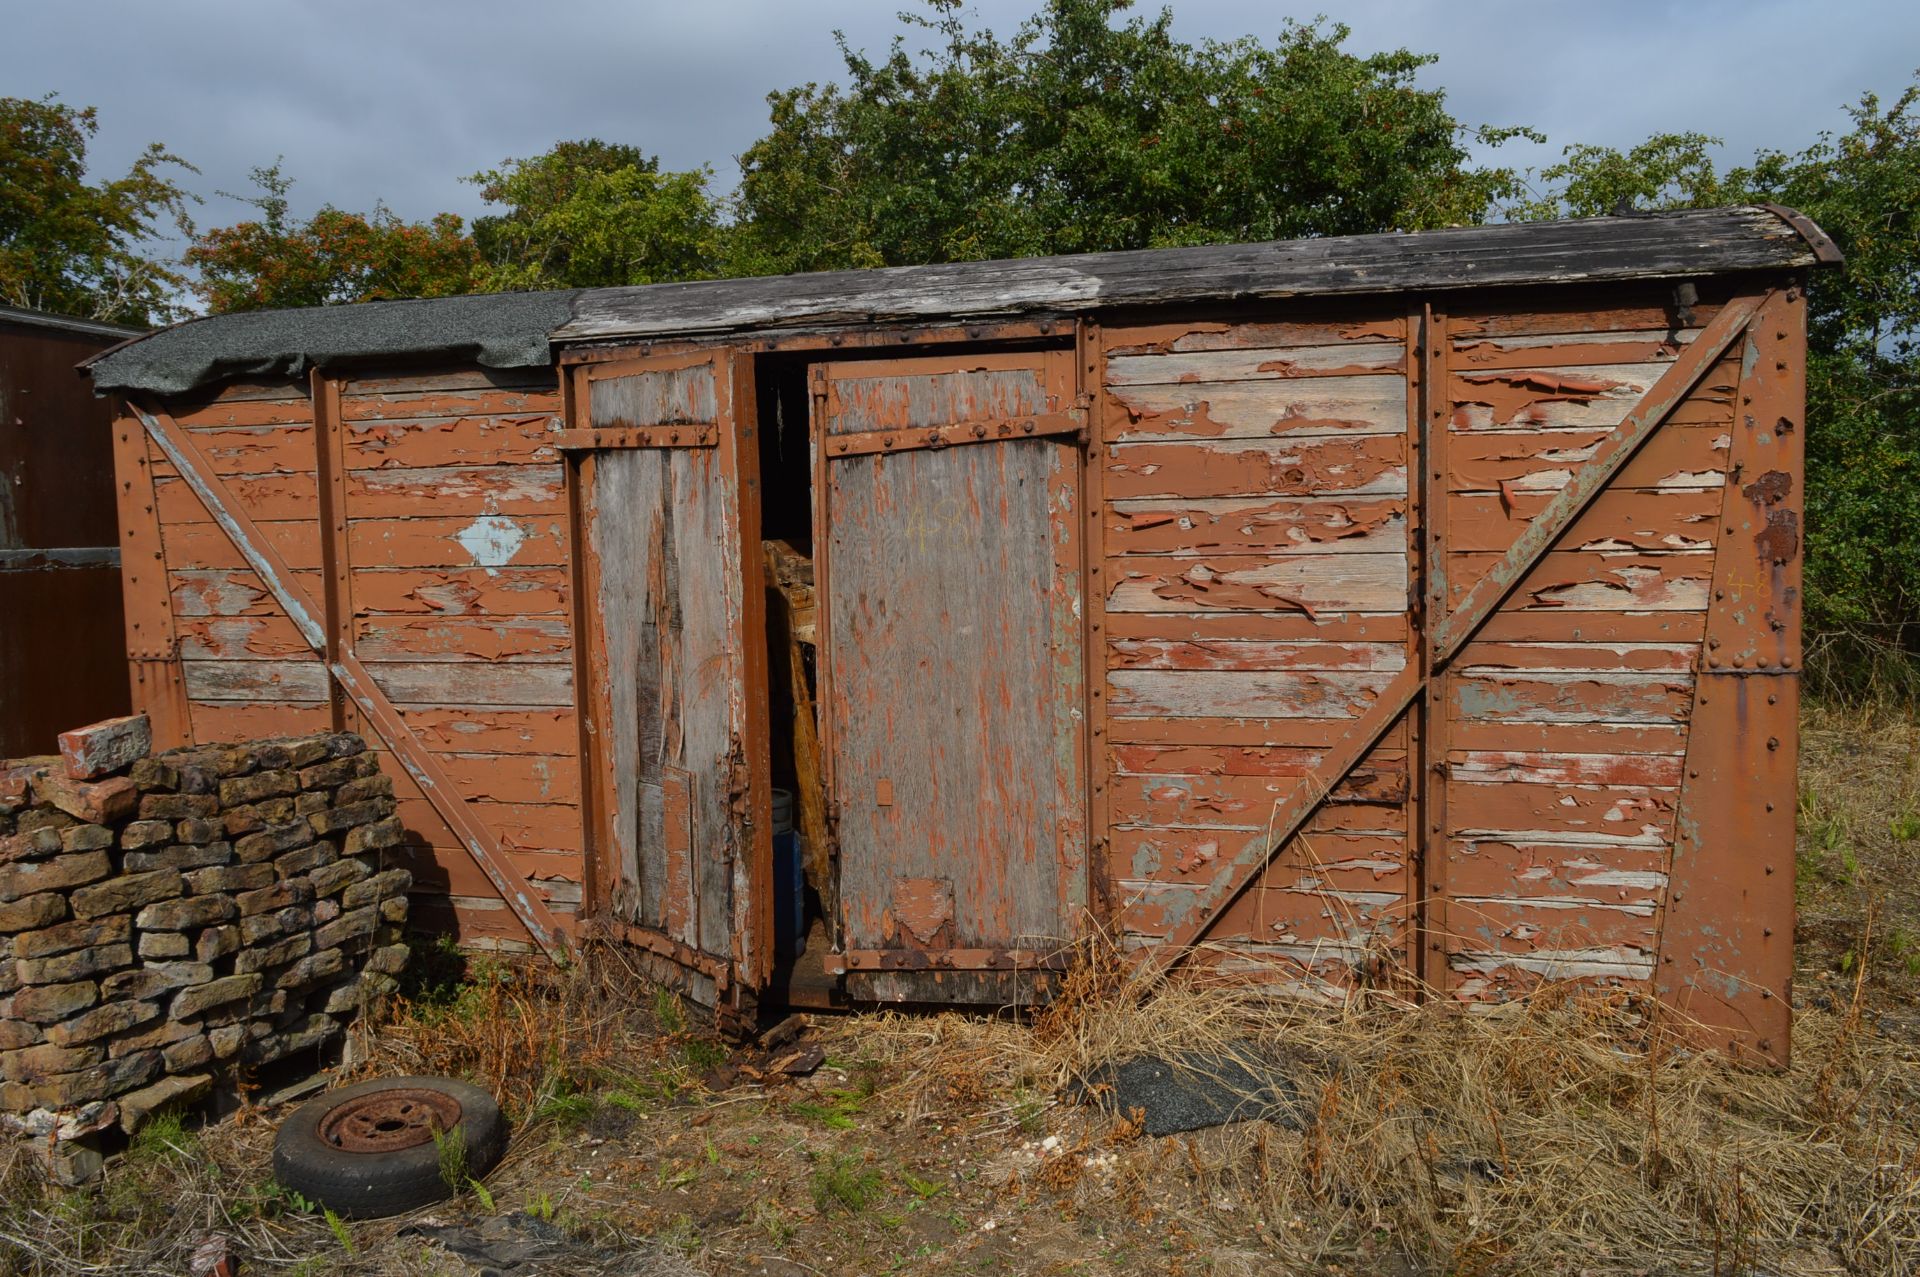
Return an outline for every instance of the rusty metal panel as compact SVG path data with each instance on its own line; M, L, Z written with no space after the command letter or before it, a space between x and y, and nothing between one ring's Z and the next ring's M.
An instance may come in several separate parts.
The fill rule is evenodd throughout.
M749 704L748 615L740 448L736 441L734 361L722 351L686 358L629 360L590 367L579 405L596 428L642 431L672 423L708 434L718 446L650 446L637 442L584 455L579 478L592 644L590 702L601 753L591 766L600 795L596 905L633 934L654 936L661 955L701 954L724 994L734 983L726 972L757 982L765 961L754 888L770 827L764 763L757 782L746 759L766 742L747 740L755 719Z
M0 757L47 752L58 733L79 724L128 712L128 685L122 655L113 646L120 610L112 404L95 397L73 368L79 361L129 335L106 326L0 308L0 670Z
M1069 351L830 364L818 369L820 430L826 457L816 567L823 599L823 730L836 823L844 933L848 953L898 954L872 965L983 966L987 954L1051 951L1075 935L1086 894L1079 452L1070 439L1015 436L948 448L837 454L837 439L1059 412L1070 397L1073 372Z
M1748 332L1740 352L1739 388L1703 644L1697 665L1684 778L1680 780L1657 984L1661 998L1735 1056L1784 1066L1789 1055L1794 904L1794 807L1800 653L1803 483L1805 306L1800 288L1791 285L1768 298Z

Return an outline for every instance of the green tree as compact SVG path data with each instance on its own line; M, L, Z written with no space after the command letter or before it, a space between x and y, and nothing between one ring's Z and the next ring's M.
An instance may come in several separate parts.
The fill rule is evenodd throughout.
M1483 220L1491 205L1520 191L1511 170L1470 165L1468 142L1498 143L1522 130L1464 128L1448 113L1442 92L1417 88L1413 77L1431 58L1402 50L1362 57L1344 51L1347 27L1287 23L1271 46L1250 38L1190 45L1172 37L1170 12L1118 21L1133 0L1051 0L1009 40L967 28L957 0L928 0L930 16L901 15L935 47L916 52L902 36L876 61L838 37L848 86L809 84L770 95L771 129L742 156L738 204L741 265L780 272L1432 227Z
M1797 208L1816 220L1847 256L1843 267L1815 272L1809 284L1807 595L1810 672L1821 689L1845 694L1874 689L1920 697L1920 82L1920 76L1889 104L1869 93L1850 109L1851 128L1837 136L1827 133L1801 152L1759 151L1751 164L1715 174L1710 139L1696 134L1662 135L1626 152L1596 147L1569 147L1563 163L1542 172L1548 189L1512 208L1518 216L1588 215L1608 211L1624 195L1646 209L1768 200Z
M170 229L190 235L189 196L170 175L170 170L198 171L157 143L149 144L122 178L91 185L86 179L88 145L98 127L94 108L75 109L50 97L43 99L0 98L0 303L141 326L171 318L182 277L154 248Z
M643 284L714 276L722 271L722 210L709 188L711 171L663 172L657 159L632 146L590 139L562 142L540 156L507 161L503 167L471 176L487 202L505 210L475 219L474 237L485 264L484 285L489 291Z
M371 214L350 213L328 204L304 222L290 218L287 194L293 184L276 163L250 174L262 193L241 199L258 210L261 216L200 234L186 251L185 262L197 272L193 287L212 313L360 301L447 296L475 291L481 272L479 256L459 217L446 212L423 222L408 222L378 203Z

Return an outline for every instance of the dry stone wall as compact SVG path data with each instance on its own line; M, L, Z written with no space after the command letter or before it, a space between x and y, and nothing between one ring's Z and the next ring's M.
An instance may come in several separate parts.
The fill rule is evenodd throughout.
M406 960L407 870L382 868L383 854L402 839L391 782L357 735L333 733L149 754L145 719L135 716L63 735L61 755L0 762L0 1111L28 1129L134 1127L158 1106L204 1093L238 1072L335 1042L358 1009L391 990Z

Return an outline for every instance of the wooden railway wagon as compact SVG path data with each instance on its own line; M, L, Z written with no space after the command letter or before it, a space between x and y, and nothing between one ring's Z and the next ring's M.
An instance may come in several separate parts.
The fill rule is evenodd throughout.
M1785 208L1748 209L229 316L183 324L92 361L96 389L115 394L128 642L135 696L165 738L200 741L346 725L368 732L399 777L419 918L474 942L562 950L588 929L629 943L731 1014L785 998L997 1003L1043 991L1070 941L1102 925L1151 962L1201 964L1317 999L1383 983L1472 1004L1566 978L1657 993L1741 1051L1785 1055L1791 942L1806 272L1837 256L1817 227ZM796 792L806 881L775 871L772 791Z

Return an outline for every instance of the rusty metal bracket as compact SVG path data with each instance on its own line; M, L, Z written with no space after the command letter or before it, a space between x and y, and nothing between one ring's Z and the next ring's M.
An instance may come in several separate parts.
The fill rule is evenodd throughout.
M1837 265L1844 263L1844 256L1828 235L1810 218L1796 209L1772 202L1763 202L1757 206L1778 216L1797 232L1814 252L1816 261L1823 265Z
M561 451L628 449L691 448L716 447L719 441L718 426L712 423L681 425L576 428L553 432L547 439L551 446Z
M1006 949L858 949L827 956L827 973L836 975L872 971L957 971L1063 970L1071 964L1072 953L1068 948L1050 950Z
M326 664L330 675L363 714L381 740L444 819L540 947L558 964L568 958L567 939L542 901L510 869L495 837L473 814L432 753L412 731L349 647L329 657L326 626L282 559L218 479L203 453L181 426L166 414L130 405L144 427L312 649Z
M1165 969L1178 964L1289 842L1326 797L1465 644L1631 457L1750 325L1772 293L1744 295L1729 302L1601 444L1595 454L1517 540L1502 561L1470 590L1460 606L1436 621L1430 632L1428 669L1409 663L1323 755L1321 761L1276 807L1269 826L1271 836L1250 845L1235 857L1195 914L1169 930L1162 943L1160 962ZM1429 418L1427 428L1445 428Z
M932 427L860 432L829 436L825 452L833 458L922 449L937 449L957 445L1005 441L1011 439L1081 434L1085 427L1086 414L1081 408L1060 413L956 423Z

